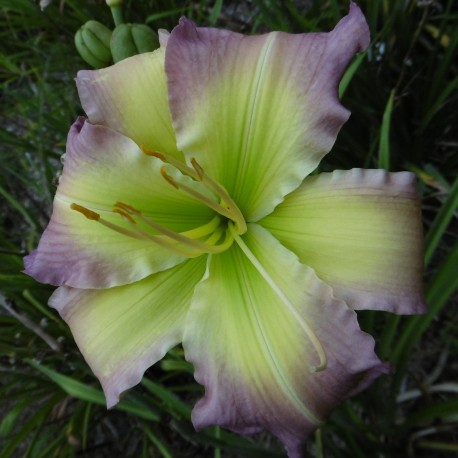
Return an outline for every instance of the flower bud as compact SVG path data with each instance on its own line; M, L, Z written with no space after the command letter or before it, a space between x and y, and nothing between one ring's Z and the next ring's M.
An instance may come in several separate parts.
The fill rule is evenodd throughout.
M83 25L77 32L75 36L75 45L82 58L90 65L95 68L102 68L107 66L111 63L112 59L110 48L111 30L102 24L94 20L90 20Z
M128 57L138 54L153 51L159 47L158 36L151 28L144 24L120 24L113 31L110 44L112 56L115 63Z

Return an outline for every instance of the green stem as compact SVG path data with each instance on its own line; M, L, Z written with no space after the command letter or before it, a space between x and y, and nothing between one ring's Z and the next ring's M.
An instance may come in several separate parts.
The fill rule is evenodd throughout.
M123 23L124 23L123 15L122 10L122 6L120 5L118 6L111 7L111 11L113 18L115 26L117 26Z
M323 449L322 436L321 429L317 429L315 433L315 444L316 450L315 454L316 458L324 458Z

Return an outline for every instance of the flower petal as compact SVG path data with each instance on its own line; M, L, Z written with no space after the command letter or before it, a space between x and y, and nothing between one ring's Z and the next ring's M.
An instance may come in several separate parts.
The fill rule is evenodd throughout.
M286 197L285 201L276 208L274 212L260 223L274 234L281 243L298 255L301 262L314 268L320 278L331 285L337 297L343 299L354 309L366 309L385 310L403 314L419 313L425 311L422 293L422 260L423 242L420 205L415 185L415 176L408 172L390 173L383 170L370 170L355 169L348 171L337 171L307 178L301 187Z
M362 50L368 45L369 37L368 27L359 8L352 4L349 14L329 33L291 35L277 32L258 36L245 36L227 31L208 28L196 28L193 23L185 19L172 31L167 44L165 65L168 81L170 106L179 149L188 157L194 156L210 175L225 186L244 214L247 220L253 222L270 213L286 194L299 186L304 177L316 168L322 157L331 149L341 125L348 119L349 112L341 106L337 96L337 85L345 68L355 53Z
M137 55L122 61L110 67L94 71L85 70L78 72L76 81L82 105L89 119L92 123L105 125L121 133L134 140L139 146L143 146L151 150L161 151L181 158L182 154L178 152L167 99L167 91L164 67L164 48L160 48L154 52Z
M107 400L108 407L115 405L123 392L140 382L145 370L163 357L168 350L182 340L183 327L195 285L201 279L205 269L205 256L181 264L171 269L153 275L134 284L103 290L83 290L64 287L57 289L50 300L50 305L58 310L62 317L68 324L82 354L101 383Z
M235 245L223 254L209 258L205 278L197 285L187 320L183 343L186 356L195 366L195 379L205 386L206 394L193 410L193 422L197 429L216 424L243 434L249 434L263 429L271 431L284 442L290 457L302 457L300 450L306 435L318 427L334 407L348 395L364 388L376 377L387 370L387 366L381 363L373 352L374 340L359 329L355 312L333 297L331 289L316 277L312 269L299 263L298 259L263 228L251 223L243 240L271 278L291 302L296 313L304 320L301 324L241 250ZM317 351L303 327L304 321L320 341L327 357L327 369L313 374L308 370L318 362Z
M144 155L134 142L118 133L103 126L92 125L81 118L72 127L69 134L64 169L56 195L51 220L41 239L37 250L25 259L26 272L41 282L83 288L101 288L130 283L144 278L154 272L166 269L184 260L184 258L153 242L132 238L110 229L95 221L91 221L69 207L73 203L86 207L100 214L104 219L125 229L132 230L131 224L111 209L117 200L137 208L157 222L177 231L184 231L204 224L212 218L212 212L206 207L167 183L160 174L161 160Z

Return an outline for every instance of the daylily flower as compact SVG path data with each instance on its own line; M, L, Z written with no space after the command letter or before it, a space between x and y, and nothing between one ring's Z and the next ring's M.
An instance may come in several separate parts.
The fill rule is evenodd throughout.
M337 86L342 73L355 53L368 47L369 31L360 9L352 3L349 14L329 33L291 35L282 33L248 36L211 28L198 28L186 18L169 34L161 32L162 47L155 52L132 57L104 70L78 72L77 85L87 119L79 118L70 130L63 173L55 198L52 217L37 249L25 259L26 272L40 281L60 286L49 300L69 325L79 348L103 386L109 408L116 404L121 394L139 382L147 368L162 358L170 348L182 342L186 358L195 365L195 379L205 387L205 397L195 405L192 420L197 429L217 424L244 435L268 429L283 442L290 457L300 457L306 435L321 425L341 400L362 390L389 367L374 354L374 339L360 330L355 309L373 309L405 314L421 312L424 307L420 286L422 261L420 209L412 173L357 169L310 176L332 146L339 130L350 114L337 99Z

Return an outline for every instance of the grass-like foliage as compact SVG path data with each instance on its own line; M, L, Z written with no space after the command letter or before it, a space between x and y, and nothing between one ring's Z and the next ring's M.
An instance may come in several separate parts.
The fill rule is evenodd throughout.
M74 33L86 21L93 18L113 28L112 16L102 0L54 0L43 12L34 0L0 0L0 222L0 458L19 457L121 456L126 457L284 457L280 446L267 434L245 439L214 427L196 434L190 422L191 405L203 392L193 379L192 370L178 347L147 373L141 385L127 394L115 410L107 411L100 386L78 351L67 327L46 303L52 290L22 274L22 256L34 248L48 220L68 128L81 110L73 81L76 70L87 67L74 48ZM362 327L376 336L378 354L393 365L393 374L380 378L371 388L343 404L309 442L309 456L334 458L401 457L453 457L458 453L458 301L453 296L458 286L458 177L458 58L458 4L452 0L359 0L372 30L371 48L355 59L339 87L344 104L352 110L352 117L344 127L331 154L325 160L321 169L364 167L415 171L423 201L425 236L425 290L429 311L423 316L405 317L369 312L358 313ZM201 25L219 26L246 33L280 30L294 32L329 30L347 11L348 1L211 0L125 0L124 13L129 22L147 23L150 27L171 29L183 13Z

